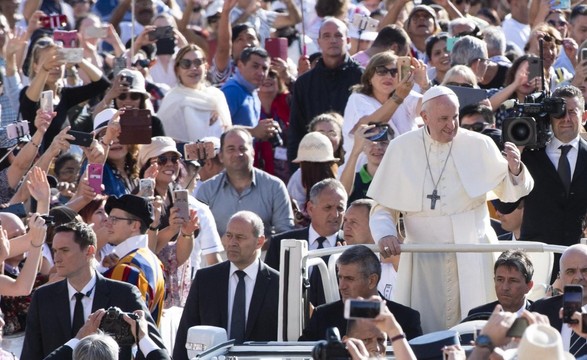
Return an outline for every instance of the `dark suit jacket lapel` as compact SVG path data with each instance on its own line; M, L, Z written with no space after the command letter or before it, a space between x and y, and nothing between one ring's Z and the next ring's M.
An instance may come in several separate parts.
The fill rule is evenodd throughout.
M230 261L225 261L222 266L219 270L219 277L211 279L212 283L208 285L215 287L215 284L226 284L219 287L219 296L217 300L219 301L218 305L219 307L221 323L226 330L228 327L228 298L229 294L228 290L229 286L230 268Z
M56 314L61 314L65 316L58 316L58 326L60 331L64 334L65 338L69 340L71 337L71 319L70 302L68 289L67 280L64 280L58 284L60 285L54 288L55 292L54 296L51 297L51 299L47 299L47 306L43 307L46 311L50 311Z
M540 164L550 164L544 168L544 170L545 174L554 178L557 180L562 188L563 184L557 171L557 165L552 163L552 162L546 153L546 151L544 148L539 150L538 151L537 158L538 156L537 162Z
M92 313L99 309L108 309L111 303L110 298L110 290L105 280L102 275L96 273L96 285L95 285L93 301L92 306Z
M260 262L259 269L255 283L248 314L247 319L245 335L245 338L250 338L252 331L257 320L261 319L261 312L266 294L271 278L267 267L264 263Z
M587 167L587 142L585 142L582 138L579 142L578 150L578 154L576 163L575 170L573 174L573 181L581 176L582 172L584 172Z

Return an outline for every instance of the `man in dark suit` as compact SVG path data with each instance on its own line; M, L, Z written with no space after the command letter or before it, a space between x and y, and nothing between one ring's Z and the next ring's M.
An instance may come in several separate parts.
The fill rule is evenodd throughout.
M239 343L246 341L269 341L277 339L277 322L279 291L279 273L264 264L259 258L261 248L265 240L263 222L259 216L249 211L240 211L233 215L228 222L227 230L222 239L228 261L206 268L198 270L189 293L177 333L173 354L174 360L187 360L186 341L189 328L198 325L209 325L226 329L229 338Z
M520 198L517 202L511 203L502 202L498 199L491 201L496 211L496 215L500 223L501 228L506 231L505 233L498 235L498 240L521 240L521 229L524 211L524 198Z
M161 338L138 289L132 285L104 278L93 269L93 262L96 249L96 237L91 227L84 223L73 222L56 227L53 242L54 258L57 275L66 279L40 288L34 293L29 309L24 342L21 359L42 359L74 337L90 314L99 309L106 309L115 305L125 312L144 310L149 322L149 336L164 350ZM121 347L119 359L131 359L131 346ZM140 350L137 355L137 359L145 359Z
M533 285L532 277L534 272L533 265L525 252L520 250L509 250L502 253L494 264L494 280L495 290L498 300L472 309L468 312L468 317L476 314L487 313L487 319L494 310L496 305L501 304L504 311L521 314L526 309L530 308L532 302L526 298L526 294L532 289Z
M579 136L579 131L582 127L585 101L581 91L573 86L564 86L556 89L551 96L566 99L566 114L560 118L551 117L551 124L554 135L545 148L535 151L523 151L522 160L532 176L535 183L533 189L525 199L524 214L521 232L521 239L567 246L578 243L582 233L581 225L587 210L587 177L587 142ZM553 281L558 271L558 256L556 256L553 271Z
M308 240L309 244L308 250L333 247L341 244L343 240L339 237L339 233L347 204L347 194L342 184L337 179L325 179L315 184L310 191L310 198L307 204L307 211L311 221L309 227L301 229L288 231L277 235L272 238L265 259L266 264L280 272L280 258L281 240L288 239ZM316 271L315 275L311 274L309 291L308 296L311 303L316 306L326 303L321 281L317 268L310 271ZM324 257L326 263L329 257Z
M562 320L559 315L563 304L563 295L559 295L548 298L544 298L536 301L531 307L531 311L540 313L547 316L550 322L550 325L560 331L563 342L564 348L577 358L581 356L587 355L587 344L585 339L575 334L568 325L563 325ZM572 285L583 285L582 312L586 313L585 306L587 302L587 268L587 245L580 244L576 244L569 247L562 255L560 261L560 276L561 286Z
M377 256L367 247L363 245L355 245L345 250L337 260L338 275L341 300L319 306L314 311L309 323L303 331L299 341L313 341L325 339L326 329L337 326L341 336L345 336L347 329L347 321L344 317L344 301L360 297L367 299L374 295L378 295L377 286L381 273L381 264ZM422 334L419 312L403 305L386 300L387 306L403 329L407 338L412 339Z

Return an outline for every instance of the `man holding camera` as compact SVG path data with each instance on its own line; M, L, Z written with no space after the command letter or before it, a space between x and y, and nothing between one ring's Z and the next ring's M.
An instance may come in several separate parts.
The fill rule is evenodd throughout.
M581 90L573 86L558 87L551 96L557 98L563 98L566 102L566 112L563 117L558 118L551 116L550 123L554 135L546 147L533 151L524 151L522 159L535 181L535 187L525 199L524 213L521 230L521 240L539 241L547 243L568 246L578 243L582 235L582 221L587 211L587 188L583 185L587 183L587 142L580 137L579 133L582 126L585 102ZM558 271L558 261L556 261L553 270L553 281Z
M132 285L104 278L92 268L96 249L96 236L90 226L84 223L73 222L56 227L53 242L54 258L57 275L66 279L37 289L33 296L29 310L22 354L21 359L42 359L77 335L89 315L99 309L106 309L112 306L119 307L123 312L143 311L149 323L148 328L149 337L162 349L164 349L162 340L138 289ZM122 346L118 358L124 360L131 359L131 346ZM136 359L145 359L144 355L139 350Z
M401 248L396 227L401 213L406 231L405 242L427 244L466 244L497 243L496 235L491 226L486 201L491 191L502 200L512 202L529 193L533 185L533 181L520 159L520 152L514 144L505 142L503 156L490 138L475 132L458 129L459 101L457 95L446 86L434 86L423 95L421 115L426 126L399 137L391 142L367 194L378 203L371 213L370 226L374 238L378 243L384 257L400 254ZM424 332L443 330L456 325L469 309L492 300L493 296L491 269L495 260L490 253L429 253L402 254L393 300L421 311Z

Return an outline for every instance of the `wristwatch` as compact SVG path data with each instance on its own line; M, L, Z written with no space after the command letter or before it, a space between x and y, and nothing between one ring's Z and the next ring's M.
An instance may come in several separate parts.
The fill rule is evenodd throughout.
M492 352L495 346L494 346L490 337L486 335L478 335L475 341L475 345L476 347L485 348L489 350Z

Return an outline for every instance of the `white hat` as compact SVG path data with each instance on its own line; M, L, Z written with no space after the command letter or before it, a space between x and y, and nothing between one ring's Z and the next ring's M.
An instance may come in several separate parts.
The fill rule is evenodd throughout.
M172 138L165 136L157 136L152 138L150 144L145 144L140 147L137 161L140 168L150 159L159 156L168 152L173 152L181 157L181 153L177 150L177 146L175 142Z
M132 81L129 85L128 93L139 93L147 96L151 95L146 91L145 84L145 79L141 72L137 70L127 69L122 69L117 76L121 76L130 77Z
M510 349L505 352L504 359L533 360L539 359L560 360L575 359L571 354L563 350L562 338L559 332L551 326L542 324L532 324L525 329L523 336L517 349Z
M453 96L458 102L458 98L457 96L452 90L447 87L440 85L432 87L424 93L422 100L422 104L432 99L442 96Z
M328 137L319 132L310 132L304 136L299 145L297 158L292 162L299 163L303 161L308 162L323 162L338 161L339 159L334 157L332 143Z
M93 125L94 131L95 131L104 127L107 126L109 121L113 118L117 111L116 109L110 108L106 108L96 115L95 116L93 120Z

